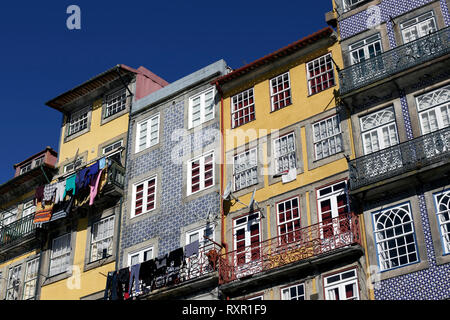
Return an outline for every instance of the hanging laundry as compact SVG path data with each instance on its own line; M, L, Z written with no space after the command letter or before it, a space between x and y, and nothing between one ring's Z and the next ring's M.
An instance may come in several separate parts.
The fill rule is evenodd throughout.
M53 213L50 221L53 221L67 217L70 213L74 203L75 198L76 197L71 195L69 200L55 204L55 205L53 209Z
M34 220L34 224L36 224L40 226L45 223L47 223L51 220L53 209L54 204L46 205L42 202L38 202L36 206L36 210Z
M45 185L44 190L43 202L53 202L55 197L56 187L56 183L52 183L54 184L49 184Z
M139 282L140 264L136 264L138 265L134 265L129 269L131 269L130 273L129 284L129 288L128 293L131 297L133 291L135 295L141 294L140 293L140 284ZM134 283L134 292L133 289L133 281Z
M184 259L184 252L183 248L179 248L175 250L170 252L169 255L167 259L167 263L168 265L172 265L172 261L174 267L180 267Z
M43 185L44 186L40 186L36 189L35 194L34 205L37 205L37 203L41 203L43 201L44 193L45 186Z
M105 168L106 164L106 158L103 158L99 160L99 170L101 170Z
M94 200L98 192L99 182L100 184L100 179L104 170L103 169L99 171L96 176L95 179L92 179L89 185L90 189L90 198L89 205L92 206L94 202Z
M190 257L194 255L198 255L199 249L199 240L197 240L185 246L185 256L189 258Z
M55 197L54 203L57 204L63 201L64 201L64 197L66 188L66 180L62 180L64 181L61 181L56 184Z
M142 263L141 265L139 277L142 281L144 285L144 287L151 287L153 280L155 276L156 266L155 260L151 259Z
M66 179L66 184L65 191L63 197L65 198L68 192L71 192L73 196L74 195L76 194L76 179L77 175L75 174Z

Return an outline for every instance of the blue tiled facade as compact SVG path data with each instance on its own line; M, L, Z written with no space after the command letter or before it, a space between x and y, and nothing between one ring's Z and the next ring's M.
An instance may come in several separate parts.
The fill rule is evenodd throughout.
M165 254L180 247L180 240L183 236L181 228L206 220L209 210L217 215L220 211L220 196L215 187L219 181L216 175L214 188L207 189L201 196L191 197L186 197L185 186L186 177L184 177L186 163L175 163L171 160L173 151L180 148L183 142L190 144L191 155L213 144L219 146L219 139L205 135L212 130L218 133L219 127L217 112L215 119L206 126L190 131L189 139L174 139L173 134L176 130L185 129L185 123L187 107L186 101L192 88L184 90L177 88L178 92L176 97L163 98L155 107L161 106L160 144L155 148L150 148L148 152L143 151L135 156L131 155L133 148L130 144L136 131L136 119L141 113L132 114L130 121L128 142L129 144L126 168L126 179L125 190L130 190L133 179L144 176L158 170L158 179L160 179L160 187L158 203L159 207L156 214L145 213L136 221L129 219L132 199L128 199L122 214L121 239L119 259L120 266L125 265L127 258L124 253L126 249L139 244L147 240L157 238L158 242L157 247L159 252L154 252L155 257ZM208 85L208 81L202 85ZM174 105L171 101L177 101Z
M426 250L426 256L421 256L420 260L425 260L429 263L426 268L386 279L379 282L374 290L375 300L433 300L450 298L450 263L437 263L435 248L432 239L441 236L431 231L429 217L435 216L436 207L427 207L426 196L422 190L417 196L420 209L420 221L423 231L424 246ZM377 4L380 13L381 23L386 23L386 28L390 49L399 45L396 41L392 19L436 1L426 0L384 0ZM355 10L355 14L346 13L344 17L338 18L340 35L342 40L350 39L368 29L368 21L373 11L367 10ZM405 90L407 88L397 88L400 100L406 138L409 140L414 138L414 131ZM441 74L435 74L426 79L417 79L417 83L408 89L420 89L437 82L449 79L449 72L443 69ZM439 6L442 11L442 16L446 27L450 26L450 15L446 0L440 0ZM362 110L365 106L352 106L358 110ZM373 106L377 105L377 101L366 103ZM419 219L419 212L413 214ZM367 237L374 237L368 233Z

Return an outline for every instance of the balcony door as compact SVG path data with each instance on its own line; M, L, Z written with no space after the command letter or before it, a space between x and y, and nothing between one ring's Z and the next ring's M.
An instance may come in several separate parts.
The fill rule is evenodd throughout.
M326 251L352 242L350 212L347 188L347 181L343 181L317 190L317 197L320 227L320 237L322 244L322 250Z
M260 269L261 253L261 245L260 212L258 212L233 220L234 228L234 237L235 259L234 264L237 268L237 276L242 277L246 275L256 273Z
M442 130L450 126L450 85L445 86L422 95L416 98L417 105L422 135L425 135L423 143L421 144L424 148L425 158L431 158L441 154L450 150L450 130Z
M371 78L379 74L384 72L384 64L381 55L383 51L382 49L381 38L379 33L376 34L352 44L349 47L351 63L354 67L353 77L354 81L364 81L368 78Z
M432 11L429 12L407 21L401 24L401 31L404 44L411 42L429 34L436 31L437 29L435 20L434 15Z

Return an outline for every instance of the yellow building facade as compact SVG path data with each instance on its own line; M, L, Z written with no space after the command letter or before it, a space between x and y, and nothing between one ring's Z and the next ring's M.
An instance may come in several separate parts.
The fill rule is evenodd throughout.
M328 299L344 294L347 284L349 298L365 298L367 294L359 232L356 225L360 221L351 213L347 195L348 160L354 157L351 135L351 124L336 107L335 92L338 88L338 74L336 66L342 65L341 51L335 32L330 28L326 28L230 73L216 81L216 85L222 95L222 126L223 138L222 161L222 194L224 198L222 220L222 241L225 245L221 274L221 289L229 299ZM345 274L351 282L331 283L332 276Z

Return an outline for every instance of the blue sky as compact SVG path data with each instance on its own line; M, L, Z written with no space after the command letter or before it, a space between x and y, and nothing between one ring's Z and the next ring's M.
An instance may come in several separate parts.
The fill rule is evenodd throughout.
M117 64L124 64L136 68L144 66L169 82L174 81L220 59L224 59L232 68L238 68L320 29L326 27L325 13L332 9L332 0L320 0L311 2L286 0L268 1L263 0L193 1L168 0L164 1L104 1L61 0L57 1L3 1L0 5L0 49L1 65L0 90L2 113L0 120L0 133L3 138L0 162L0 185L13 177L13 165L50 146L58 151L62 114L44 105L47 101ZM66 10L69 5L78 5L81 10L81 30L68 30L66 26L67 15Z

